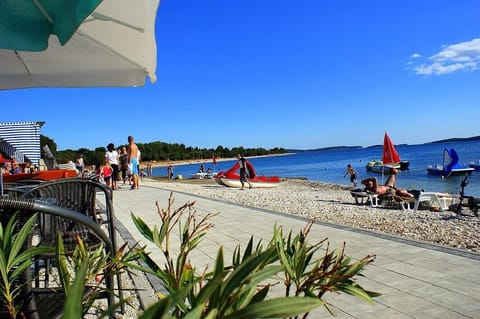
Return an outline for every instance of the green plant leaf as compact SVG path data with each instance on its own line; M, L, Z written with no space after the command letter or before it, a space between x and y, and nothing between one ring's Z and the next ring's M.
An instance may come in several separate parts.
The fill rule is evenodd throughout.
M251 278L253 272L261 265L267 260L270 260L272 252L275 252L274 247L263 252L256 256L250 256L240 263L227 278L225 281L223 290L219 300L230 300L230 295L235 289L239 289L245 282L246 280ZM222 306L220 313L224 311L222 310L226 308L230 305L226 304Z
M84 260L80 266L72 286L70 287L68 296L67 296L65 301L63 319L82 319L82 302L84 293L86 275L88 271L88 261Z
M169 314L171 303L170 297L165 297L147 308L139 317L139 319L156 319L163 318L161 319L175 318Z
M282 318L305 313L325 304L320 299L304 297L282 297L280 298L276 298L268 299L258 303L252 304L245 308L234 312L224 317L224 319L234 319L257 318Z
M36 220L36 215L33 215L27 220L18 233L12 236L12 242L11 240L12 246L11 244L9 255L7 259L7 264L12 266L13 261L18 255L25 243L27 239L30 235L33 228L33 224ZM14 233L13 232L13 226L15 223L11 224L12 229L10 234ZM14 218L16 217L14 214Z
M152 232L151 230L140 217L136 217L133 213L131 213L131 217L134 224L139 232L141 233L143 237L152 242L154 242Z
M359 297L365 300L370 303L374 303L372 297L377 297L381 295L381 294L364 290L362 287L356 284L346 284L341 287L341 291L346 293L352 295Z
M252 304L260 302L264 300L267 296L270 289L269 285L264 286L261 290L257 292L251 300L251 302Z
M196 298L195 298L193 306L196 306L200 304L206 303L208 299L212 297L212 300L209 301L210 306L215 307L218 303L218 296L220 293L221 288L226 272L215 272L213 277L199 292ZM223 303L224 300L220 300L220 304Z
M288 257L285 252L284 239L285 238L281 237L281 233L279 231L275 236L275 241L277 249L278 255L279 255L281 264L284 269L285 273L291 278L295 278L295 273L291 266L290 261Z

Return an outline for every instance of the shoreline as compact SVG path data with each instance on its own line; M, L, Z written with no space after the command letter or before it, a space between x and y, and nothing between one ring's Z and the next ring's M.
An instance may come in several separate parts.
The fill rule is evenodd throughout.
M152 168L166 167L169 165L175 166L180 165L203 164L212 163L212 158L207 159L203 159L181 160L176 160L154 161L142 161L139 166L144 169L148 165L152 165ZM257 158L270 157L283 156L292 155L296 153L283 153L281 154L274 154L264 155L245 157L246 159ZM236 157L229 158L216 158L216 162L232 161L236 160Z
M349 191L351 187L345 185L326 183L301 179L283 179L277 188L262 189L260 188L244 191L219 185L212 179L195 179L169 180L165 177L145 178L145 181L154 182L155 186L175 192L180 192L272 211L311 218L317 221L336 224L400 237L476 253L480 253L480 238L477 233L480 226L480 218L472 216L465 216L456 219L451 211L433 212L429 210L403 211L399 208L374 208L369 205L356 205Z

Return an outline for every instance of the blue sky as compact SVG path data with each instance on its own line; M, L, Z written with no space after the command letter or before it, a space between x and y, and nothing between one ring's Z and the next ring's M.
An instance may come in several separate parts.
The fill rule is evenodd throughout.
M382 143L384 131L388 132L395 144L415 144L452 137L467 137L480 135L480 0L373 1L335 0L161 0L157 16L156 31L158 54L157 83L135 88L44 89L25 89L0 92L3 109L2 122L21 121L46 121L41 133L54 139L60 149L96 148L112 142L117 145L125 143L129 134L142 143L161 141L205 148L245 146L270 148L275 147L306 149L342 145L369 145Z

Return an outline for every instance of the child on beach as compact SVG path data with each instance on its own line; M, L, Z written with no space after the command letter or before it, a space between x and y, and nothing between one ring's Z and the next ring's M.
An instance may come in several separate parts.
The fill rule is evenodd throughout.
M107 186L112 187L112 181L113 169L110 164L110 163L106 158L104 164L100 169L100 177L102 177L105 182L105 183Z
M344 177L348 174L350 174L350 180L352 183L354 188L355 187L357 186L356 178L358 173L357 172L351 165L352 164L348 164L347 166L347 170L344 175Z

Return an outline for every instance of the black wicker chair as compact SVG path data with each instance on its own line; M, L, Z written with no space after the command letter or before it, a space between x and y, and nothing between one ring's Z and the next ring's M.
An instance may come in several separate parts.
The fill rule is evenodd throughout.
M46 200L55 205L76 211L90 218L104 229L105 229L112 243L113 250L117 252L114 210L113 209L113 192L111 188L95 180L86 178L66 178L60 180L48 181L41 183L21 192L20 198L29 198ZM40 219L39 223L42 228L43 239L46 242L53 242L56 231L60 231L64 237L64 241L68 242L69 238L69 234L81 234L84 230L75 228L76 224L68 224L51 217L48 215L46 220ZM121 311L124 312L124 306L122 290L121 274L117 274L117 283L118 293L121 305ZM45 260L41 263L47 268L45 279L48 281L49 256L45 256ZM39 262L34 269L38 272L41 268ZM94 243L88 242L89 247L95 248Z
M14 213L18 214L19 224L35 214L44 221L48 219L59 221L61 220L67 225L75 225L76 229L84 232L82 237L89 238L91 242L102 242L107 255L114 259L115 252L113 243L107 234L96 221L89 217L76 211L70 210L59 206L46 203L44 201L35 199L20 199L0 197L0 213L1 221L4 225ZM60 318L62 314L65 297L63 291L60 287L38 287L35 282L32 269L28 268L28 270L20 277L22 282L18 282L21 293L18 300L22 303L22 316L31 319L56 318ZM114 277L108 274L104 274L106 287L104 294L98 297L108 299L109 306L113 306L115 301L114 290ZM35 229L32 233L32 237L27 242L23 249L27 249L33 246L46 244L43 242L34 242L33 238L42 232L38 230L42 222L39 220ZM4 304L0 304L0 315L2 318L6 317Z

